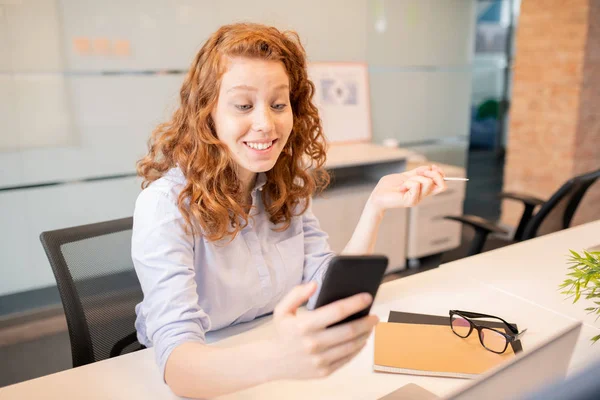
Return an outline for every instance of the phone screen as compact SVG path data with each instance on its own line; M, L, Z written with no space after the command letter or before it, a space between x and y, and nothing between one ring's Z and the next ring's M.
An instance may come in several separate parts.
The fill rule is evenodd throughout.
M337 256L333 258L326 272L315 304L315 308L321 307L332 302L346 298L356 294L365 292L371 294L374 300L388 265L388 257L380 255L370 255L368 256ZM368 315L371 307L370 306L331 326L351 321Z

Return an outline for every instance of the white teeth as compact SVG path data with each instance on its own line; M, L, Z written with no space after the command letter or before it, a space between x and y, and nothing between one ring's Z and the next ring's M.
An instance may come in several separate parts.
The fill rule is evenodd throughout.
M273 143L273 141L265 143L258 143L246 142L246 145L251 148L258 150L264 150L271 147Z

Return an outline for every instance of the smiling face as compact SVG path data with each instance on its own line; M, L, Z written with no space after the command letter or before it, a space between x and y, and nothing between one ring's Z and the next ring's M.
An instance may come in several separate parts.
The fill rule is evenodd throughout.
M273 168L287 141L293 126L293 115L290 102L289 78L281 62L239 57L229 59L228 69L222 77L217 104L211 115L215 125L217 137L229 148L231 155L238 166L238 176L244 187L248 188L257 173L267 171Z

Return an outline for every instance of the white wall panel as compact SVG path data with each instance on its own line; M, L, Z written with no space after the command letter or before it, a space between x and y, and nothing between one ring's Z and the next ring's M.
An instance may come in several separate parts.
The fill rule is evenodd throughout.
M468 147L469 147L468 137L462 138L464 139L456 138L453 140L444 141L444 140L432 143L409 147L409 149L418 153L424 156L429 160L441 163L460 167L467 168Z
M0 153L0 167L4 173L0 177L0 186L22 185L50 181L60 181L131 172L135 171L135 162L145 154L147 141L152 131L158 123L166 119L178 103L178 90L183 79L183 75L140 76L122 75L120 76L76 76L68 79L69 91L72 102L72 113L77 136L75 145L58 147L29 149L18 152L20 160L16 162L14 153ZM35 110L31 111L35 118ZM21 180L16 179L20 174Z
M378 142L391 137L395 138L402 144L427 141L451 137L468 135L471 75L469 70L409 71L398 70L380 71L376 69L370 73L371 105L373 125L374 141Z
M126 1L61 0L60 5L62 13L67 63L69 70L104 70L187 69L195 53L210 34L218 28L217 11L220 2L209 0L164 0ZM84 37L92 40L102 38L109 39L113 45L115 40L129 40L131 52L129 57L110 55L105 56L97 54L85 55L77 54L72 45L72 38Z
M17 114L17 105L15 100L17 95L16 91L14 78L10 74L3 75L0 72L0 151L3 149L17 149L19 146L21 133L20 135ZM4 170L0 165L0 171Z
M176 105L183 75L134 74L139 72L171 69L185 70L205 39L222 24L246 20L298 31L311 61L365 61L369 63L371 103L374 142L393 136L404 144L467 135L471 84L470 69L473 41L475 0L307 0L302 2L221 0L106 0L24 0L3 8L4 15L0 20L0 142L11 144L42 144L52 146L0 152L0 187L62 181L133 172L137 160L145 154L148 137L157 124L165 120ZM3 229L0 242L0 295L55 284L38 237L41 231L117 218L131 215L140 184L133 179L78 183L43 188L0 192L0 223ZM99 54L92 45L95 39L107 39L112 47L117 40L129 41L130 54ZM60 125L71 142L50 141L43 129L60 129ZM85 37L93 42L88 54L77 53L73 41ZM386 30L381 34L374 29L382 9L386 19ZM26 90L17 89L13 68L30 87ZM55 97L31 91L36 88L54 86ZM44 86L38 72L50 72L53 81ZM452 156L459 160L464 148L451 147ZM131 72L125 75L103 75L100 71ZM31 106L31 114L17 110L22 104Z
M60 72L64 66L63 61L63 50L61 42L61 26L60 13L55 0L24 0L15 2L10 2L3 6L3 15L0 19L0 49L4 51L0 55L0 71L28 71L32 72L47 71Z
M12 38L10 32L11 32L11 28L7 22L7 13L5 7L0 6L0 54L5 55L0 58L0 73L12 70L12 57L6 56L12 53L11 46Z
M0 151L17 151L36 147L57 146L71 144L75 141L74 129L70 104L65 78L62 74L39 73L12 74L8 73L0 76L0 99L2 106L0 110Z
M404 66L464 65L470 63L472 59L475 21L475 2L470 0L369 0L369 19L367 27L368 37L368 62L373 65ZM385 22L385 30L381 32L376 29L377 24L382 18Z
M0 242L0 252L2 256L0 266L0 295L54 285L55 281L50 266L39 239L40 233L44 231L132 216L135 200L140 190L140 180L133 178L74 184L7 192L0 192L0 225L4 231Z
M0 281L0 295L21 291L36 286L39 281L48 282L49 278L43 266L35 268L31 261L31 255L36 250L25 246L31 246L35 238L30 235L31 226L26 204L27 196L24 191L17 192L0 192L0 226L2 233L0 243L0 273L2 277ZM43 265L49 267L47 260Z
M235 22L246 21L270 24L282 29L291 29L297 31L304 45L311 61L366 61L367 43L366 19L367 11L367 0L307 0L300 2L287 2L276 0L257 0L253 1L233 0L219 1L219 24L227 24Z
M282 29L291 29L298 32L312 60L351 61L366 61L366 20L367 4L366 0L330 0L326 1L312 0L296 3L268 0L245 1L233 0L176 1L156 0L141 2L121 1L99 2L91 0L61 0L61 5L67 64L70 70L177 69L187 68L195 53L212 32L222 25L244 21L270 24ZM131 57L126 57L78 54L71 43L74 37L117 39L131 40Z

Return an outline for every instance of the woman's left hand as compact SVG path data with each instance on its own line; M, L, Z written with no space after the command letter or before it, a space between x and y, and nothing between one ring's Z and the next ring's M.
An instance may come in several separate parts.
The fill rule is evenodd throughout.
M392 208L411 207L420 203L425 197L443 192L447 187L443 179L446 174L438 167L434 165L430 166L423 166L403 173L387 175L381 178L377 185L371 194L367 204L373 208L376 212L382 212Z

